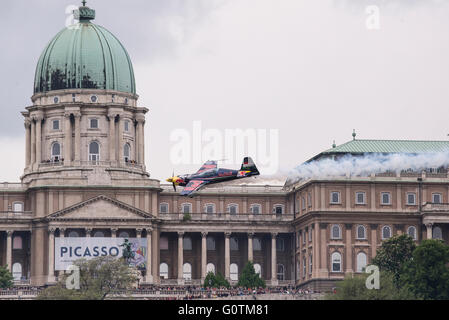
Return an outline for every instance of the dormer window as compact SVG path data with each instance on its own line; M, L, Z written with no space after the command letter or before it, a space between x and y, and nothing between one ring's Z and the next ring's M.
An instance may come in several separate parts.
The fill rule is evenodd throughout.
M53 100L55 104L59 103L59 97L54 97L54 99Z
M92 103L96 103L98 100L97 96L93 95L91 97L91 101Z

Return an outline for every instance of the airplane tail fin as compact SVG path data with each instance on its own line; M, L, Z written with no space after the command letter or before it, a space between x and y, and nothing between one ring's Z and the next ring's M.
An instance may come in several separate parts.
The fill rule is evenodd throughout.
M251 157L245 157L243 160L243 162L240 171L249 171L249 173L245 176L259 175L261 175L260 174L254 162Z

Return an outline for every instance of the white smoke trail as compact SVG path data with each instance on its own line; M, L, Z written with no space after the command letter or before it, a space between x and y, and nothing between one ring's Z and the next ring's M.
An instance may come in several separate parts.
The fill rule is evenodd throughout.
M399 173L404 170L412 170L416 172L420 172L425 169L432 168L449 167L449 152L443 153L398 154L366 154L363 156L358 156L346 155L336 160L326 159L314 161L300 165L292 171L292 175L289 180L291 181L314 178L323 178L333 176L342 176L346 175L357 176L368 176L373 173L375 174L389 171Z

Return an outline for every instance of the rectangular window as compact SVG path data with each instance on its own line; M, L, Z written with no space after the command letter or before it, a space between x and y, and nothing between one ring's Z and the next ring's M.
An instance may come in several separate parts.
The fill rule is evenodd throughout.
M304 197L302 197L302 210L305 210L306 208L306 202Z
M191 213L191 205L189 204L184 204L183 207L183 212L184 214L189 213Z
M303 243L305 246L306 242L306 234L307 230L304 230L303 235Z
M312 229L309 229L308 236L308 241L311 242L312 240L312 231L311 233Z
M340 192L331 192L331 201L329 201L333 204L339 204L340 202Z
M98 119L90 119L90 128L93 129L97 129L99 128L98 123Z
M356 195L356 204L366 204L365 197L365 192L357 192Z
M384 205L390 205L391 203L391 197L389 192L382 192L381 195L381 204Z
M206 205L206 213L209 214L213 214L214 212L214 205Z
M308 205L309 208L312 207L312 198L311 193L308 193L307 197Z
M60 129L59 120L53 120L53 130L58 130Z
M436 203L437 204L442 203L442 195L439 193L433 193L432 196L432 203Z
M414 193L407 193L407 205L416 205L416 194Z
M124 128L125 132L129 132L129 121L125 121L124 124Z

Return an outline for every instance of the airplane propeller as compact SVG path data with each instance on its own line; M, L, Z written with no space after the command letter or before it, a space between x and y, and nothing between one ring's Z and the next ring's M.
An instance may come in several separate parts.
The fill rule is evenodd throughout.
M172 181L173 188L175 192L177 191L176 188L176 184L173 182ZM174 177L174 172L173 170L172 177Z

